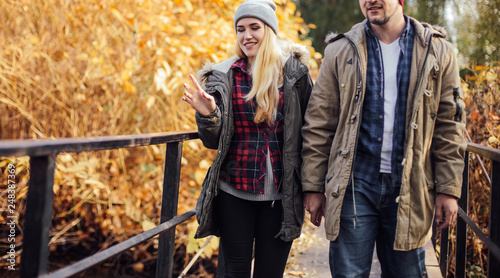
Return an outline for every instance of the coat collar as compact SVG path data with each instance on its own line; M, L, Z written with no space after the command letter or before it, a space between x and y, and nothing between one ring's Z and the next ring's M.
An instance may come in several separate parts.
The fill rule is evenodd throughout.
M429 42L429 38L432 36L439 37L447 39L448 35L446 31L443 27L437 26L433 26L427 23L422 23L413 18L408 16L408 18L415 29L415 41L419 43L423 46L427 46ZM325 38L325 42L328 44L332 43L337 40L346 37L350 39L354 44L358 45L362 41L364 41L366 35L365 31L365 27L367 20L365 19L364 21L357 24L353 26L351 30L343 34L333 33L329 33Z

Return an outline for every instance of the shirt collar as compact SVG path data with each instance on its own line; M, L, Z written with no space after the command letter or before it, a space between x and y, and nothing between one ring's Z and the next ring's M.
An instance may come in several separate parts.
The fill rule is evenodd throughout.
M247 70L247 59L245 58L241 58L235 62L231 67L231 69L235 69L235 68L239 69L246 74L250 74L249 73Z
M399 40L399 45L404 55L406 48L406 44L409 33L410 35L411 24L408 16L403 14L406 24L405 28L402 33ZM369 22L370 21L366 21L365 28L367 35L378 40L377 36L376 35L373 31Z

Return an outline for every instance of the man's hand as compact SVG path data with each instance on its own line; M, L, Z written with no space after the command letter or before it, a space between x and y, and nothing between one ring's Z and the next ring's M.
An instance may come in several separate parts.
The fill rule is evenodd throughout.
M457 200L455 197L445 194L437 194L436 200L435 217L435 221L437 225L437 230L441 230L446 228L453 224L456 220L458 211L458 205Z
M326 199L325 195L322 193L312 193L306 192L304 198L304 206L305 210L309 212L311 215L310 219L312 224L319 227L320 226L322 217L325 215L325 211Z

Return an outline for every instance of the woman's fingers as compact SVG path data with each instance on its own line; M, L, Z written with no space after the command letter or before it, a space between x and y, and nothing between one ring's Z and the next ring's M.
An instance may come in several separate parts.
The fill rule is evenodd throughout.
M203 92L203 90L199 84L198 83L196 79L193 74L189 74L190 78L191 79L193 84L194 84L195 89L200 92Z
M189 99L192 99L193 95L192 97L192 94L188 93L190 92L184 91L184 96Z
M203 115L209 115L216 110L216 106L214 97L207 93L201 88L193 74L188 74L194 86L193 88L184 82L183 86L185 87L184 95L181 99L191 105L196 111Z
M190 94L186 91L184 91L182 99L183 100L189 103L192 101L192 95Z
M188 92L186 91L183 92L184 96L181 98L184 102L185 101L189 103L191 103L192 99L193 96Z
M183 86L185 87L186 91L186 92L190 94L188 97L192 99L193 99L200 95L204 97L203 98L210 100L212 99L212 97L204 92L204 91L200 86L193 74L189 74L189 76L191 80L194 85L194 88L191 88L188 84L184 83Z
M193 93L194 90L187 84L185 82L183 85L186 90L191 93Z
M202 93L205 99L209 100L210 101L214 101L214 97L213 96L209 94L204 91Z

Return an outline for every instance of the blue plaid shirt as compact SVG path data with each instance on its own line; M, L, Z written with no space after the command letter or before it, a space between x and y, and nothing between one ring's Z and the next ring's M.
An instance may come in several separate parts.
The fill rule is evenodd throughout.
M368 60L367 65L366 88L362 111L362 119L360 129L354 168L354 177L372 183L377 181L380 171L381 153L384 128L384 90L383 85L384 81L383 66L380 44L378 39L367 21L366 26L365 25ZM402 162L404 154L405 127L408 91L409 87L411 66L415 31L413 26L409 23L409 19L405 14L406 27L399 40L399 45L401 49L398 62L397 75L398 93L395 111L393 138L393 146L391 164L391 174L394 185L401 186L402 170Z

